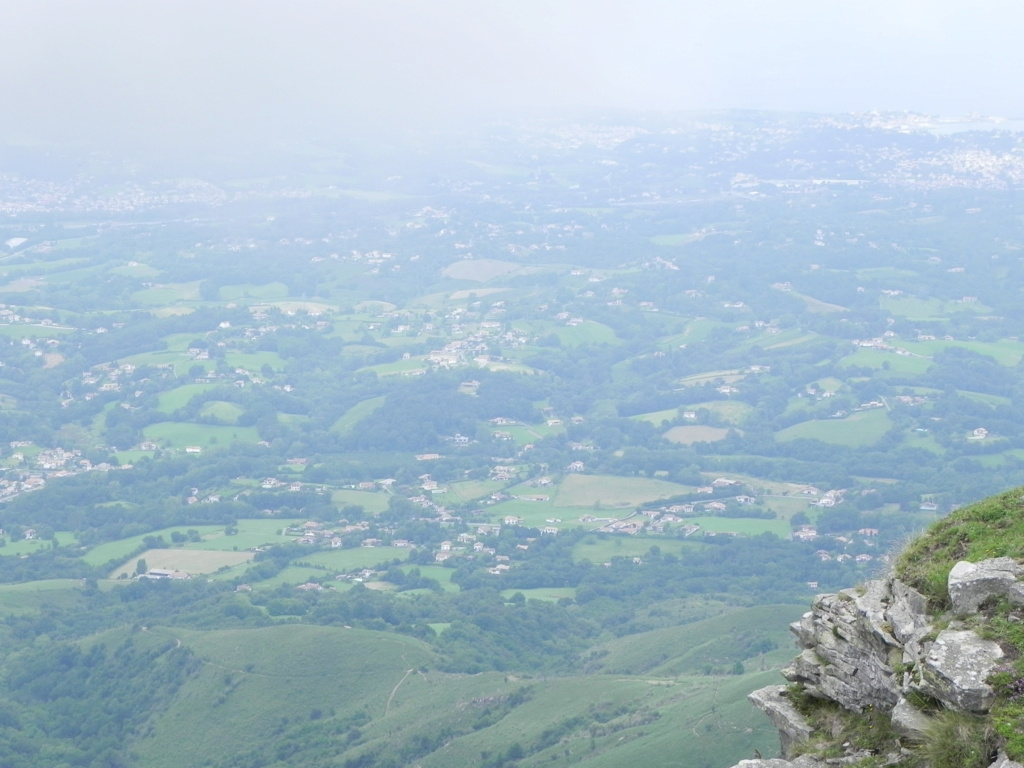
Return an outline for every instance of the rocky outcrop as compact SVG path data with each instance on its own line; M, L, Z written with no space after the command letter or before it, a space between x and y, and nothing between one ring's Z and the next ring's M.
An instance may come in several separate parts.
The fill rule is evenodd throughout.
M996 694L987 681L1005 655L999 644L982 638L970 628L980 622L971 617L995 597L1024 604L1024 566L1006 557L975 563L959 562L950 573L948 586L953 612L943 617L930 616L924 596L892 576L869 582L862 587L816 597L811 610L791 626L802 652L783 671L784 678L799 685L803 696L837 703L853 717L887 713L894 733L884 745L882 759L894 763L907 755L906 749L927 740L933 717L916 706L929 702L935 708L985 715L992 706ZM742 761L736 768L816 768L820 766L853 764L865 756L849 753L842 757L798 756L817 736L807 718L795 707L783 686L773 686L751 693L749 700L766 713L780 733L783 758ZM1003 754L989 768L1024 768Z
M948 589L954 612L960 614L966 614L978 611L982 604L992 598L1004 597L1016 604L1024 604L1024 582L1017 581L1024 573L1024 567L1010 557L1001 557L974 563L963 561L956 564L949 574Z
M766 714L780 733L781 749L783 757L790 756L793 746L807 740L812 732L812 728L805 718L784 695L786 688L782 686L770 686L750 693L747 699Z

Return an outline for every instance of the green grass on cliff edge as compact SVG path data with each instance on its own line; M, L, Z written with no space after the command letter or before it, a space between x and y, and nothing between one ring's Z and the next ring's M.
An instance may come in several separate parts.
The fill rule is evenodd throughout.
M1024 559L1024 486L985 499L958 510L938 522L910 544L898 557L895 567L895 575L924 594L933 610L944 610L950 607L947 586L948 574L957 561L966 560L974 562L986 559L1005 556Z

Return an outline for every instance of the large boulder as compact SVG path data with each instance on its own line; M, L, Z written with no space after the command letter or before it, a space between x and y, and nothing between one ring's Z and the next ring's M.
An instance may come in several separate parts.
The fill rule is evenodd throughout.
M900 735L919 742L925 739L932 719L909 703L906 699L902 698L891 711L891 721L893 729Z
M921 680L917 685L919 690L940 700L949 708L980 713L987 712L994 700L994 691L986 681L1004 654L998 643L982 639L973 631L944 630L937 637L924 660L921 670Z
M812 732L811 726L785 695L786 688L782 686L769 686L755 691L748 695L748 700L767 715L780 734L782 757L790 757L794 746L808 739Z
M963 561L956 563L949 575L947 585L954 612L958 614L975 613L986 600L996 597L1005 597L1015 604L1024 604L1024 583L1017 580L1024 575L1024 567L1011 557L1000 557L974 563Z

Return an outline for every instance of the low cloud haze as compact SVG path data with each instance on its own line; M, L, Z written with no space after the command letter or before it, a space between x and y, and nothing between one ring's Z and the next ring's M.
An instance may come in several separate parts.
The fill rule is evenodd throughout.
M0 52L0 90L5 110L3 131L8 138L36 142L78 140L126 145L180 145L309 130L370 131L456 125L461 121L520 108L616 107L670 110L740 108L816 111L909 110L933 113L1024 115L1024 96L1011 82L1024 66L1024 51L1013 37L1021 22L1021 8L1008 2L953 3L900 0L843 3L826 0L741 0L613 3L605 1L365 0L230 0L207 2L7 0L0 10L6 40Z

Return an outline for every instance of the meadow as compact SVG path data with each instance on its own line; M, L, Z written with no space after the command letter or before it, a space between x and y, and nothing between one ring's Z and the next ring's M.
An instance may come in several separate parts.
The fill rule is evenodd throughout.
M699 425L701 426L674 426L664 433L664 437L671 442L681 444L690 445L700 442L714 442L724 439L728 434L729 430L724 428Z
M375 411L385 404L386 396L379 396L361 401L347 410L331 427L331 431L343 434L347 434L361 421L369 416Z
M593 508L596 504L603 508L613 508L632 507L641 503L693 492L692 487L661 480L644 478L597 475L569 474L563 479L554 498L554 505L559 507L576 508Z
M819 440L823 442L851 447L858 447L871 445L878 441L893 425L885 408L878 408L869 410L856 412L842 419L817 419L799 423L779 431L775 436L779 442L804 438Z
M233 443L242 443L255 444L261 439L255 427L212 425L165 421L148 425L142 430L145 438L164 447L183 449L187 446L209 447L215 445L227 445Z

